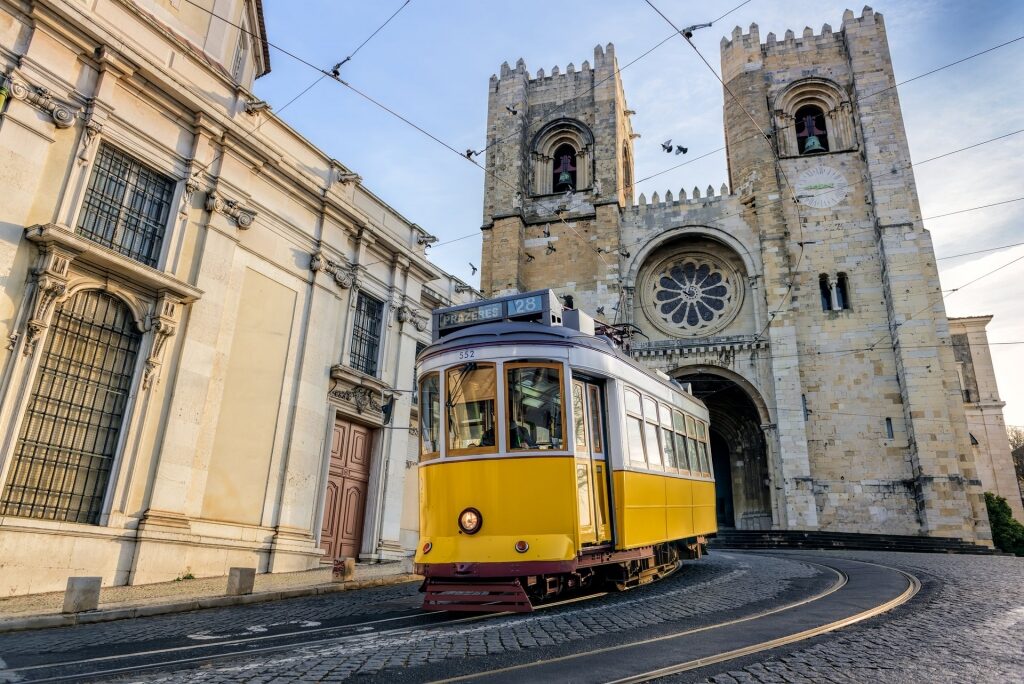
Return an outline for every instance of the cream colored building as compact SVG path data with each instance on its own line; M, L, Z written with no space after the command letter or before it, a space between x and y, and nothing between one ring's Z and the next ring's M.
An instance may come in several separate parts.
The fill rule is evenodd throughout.
M1006 402L1000 399L986 328L993 316L949 318L951 337L969 433L970 442L982 488L1006 498L1016 519L1024 521L1024 504L1013 462L1003 411Z
M414 470L408 467L415 440L410 406L416 346L429 342L429 309L474 298L471 288L439 270L424 257L432 237L370 192L356 174L293 131L252 95L252 82L270 69L260 1L210 0L202 7L179 0L0 0L0 71L6 96L0 115L0 284L0 497L0 595L61 589L68 575L101 575L106 585L220 574L236 564L273 572L307 569L346 555L369 561L404 558L416 540ZM380 405L390 395L396 400L393 422L384 428Z

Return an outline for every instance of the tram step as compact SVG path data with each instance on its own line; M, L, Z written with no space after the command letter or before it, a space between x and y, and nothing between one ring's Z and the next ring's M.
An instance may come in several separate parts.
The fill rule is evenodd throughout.
M520 584L518 580L492 581L485 583L428 579L425 586L425 594L422 606L424 610L439 611L480 612L532 612L533 608L528 596Z

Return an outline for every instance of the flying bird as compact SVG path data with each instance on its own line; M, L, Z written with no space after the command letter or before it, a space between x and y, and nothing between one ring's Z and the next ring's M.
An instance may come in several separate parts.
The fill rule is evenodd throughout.
M475 265L470 262L469 261L469 265L471 269L471 275L475 275L477 273L478 269Z
M506 109L510 114L514 116L518 114L518 110L516 109L512 106L506 105Z
M684 154L688 153L688 148L685 147L681 145L676 145L675 148L675 155Z
M663 151L667 153L671 153L673 149L672 142L673 140L669 139L661 144Z

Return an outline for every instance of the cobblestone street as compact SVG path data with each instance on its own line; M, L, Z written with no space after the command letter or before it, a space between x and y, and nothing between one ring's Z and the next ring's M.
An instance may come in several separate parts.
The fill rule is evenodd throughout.
M708 678L670 678L678 682L700 680L716 684L743 682L1024 682L1024 558L986 557L959 555L849 552L829 552L833 555L882 563L911 572L922 582L922 590L915 599L890 613L818 639L813 645L801 644L787 654L766 658L757 655L752 663Z
M317 597L136 619L114 623L13 634L0 638L0 659L6 663L0 682L27 681L55 674L35 666L115 655L109 666L91 667L87 681L204 682L337 681L343 680L416 682L516 666L523 662L563 658L728 622L815 596L837 582L836 572L803 561L832 557L865 560L904 569L922 580L922 592L891 612L829 635L662 680L676 682L863 682L946 681L1005 682L1024 681L1024 653L1020 639L1024 626L1024 562L1014 558L927 554L786 552L759 553L722 551L687 566L664 582L622 594L611 594L521 615L455 617L455 622L407 624L411 619L452 621L448 616L418 614L420 596L414 583ZM257 651L215 658L201 648L235 643L255 637L265 638L244 647ZM161 650L181 651L182 661L146 670L133 670ZM582 681L601 680L600 667L578 656ZM353 627L340 638L331 628ZM288 633L293 644L274 638ZM690 659L681 650L677 661Z
M421 600L414 583L264 604L6 635L0 639L0 656L9 671L0 670L0 681L27 681L55 674L49 669L21 669L35 665L131 654L101 667L89 666L87 681L208 682L333 681L427 681L597 651L751 616L820 594L838 581L835 572L803 561L839 557L872 561L906 570L921 579L922 589L911 601L892 612L815 639L665 679L674 682L721 682L1024 681L1024 655L1019 645L1024 634L1024 562L1015 558L883 553L757 553L721 551L654 585L541 610L530 615L454 617L454 621L409 624ZM253 653L211 658L212 651L195 651L261 636L265 639L234 650L257 649ZM130 669L163 649L181 651L182 661L144 670ZM577 658L583 680L602 679L586 656ZM290 646L274 636L304 632ZM340 637L329 629L347 625L354 629ZM429 621L453 618L431 615Z

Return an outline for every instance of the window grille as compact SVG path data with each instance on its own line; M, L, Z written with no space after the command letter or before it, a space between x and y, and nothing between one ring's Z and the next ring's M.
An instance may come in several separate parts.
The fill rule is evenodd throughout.
M14 452L13 461L0 504L0 515L5 515L97 524L130 391L141 338L127 306L115 297L97 290L78 293L55 313Z
M78 234L149 266L156 266L169 214L174 185L173 181L144 166L136 160L103 143L98 151L77 228Z
M378 371L378 358L382 331L381 327L383 315L383 303L361 293L358 297L353 329L352 342L350 352L350 364L352 368L372 376L376 376Z

